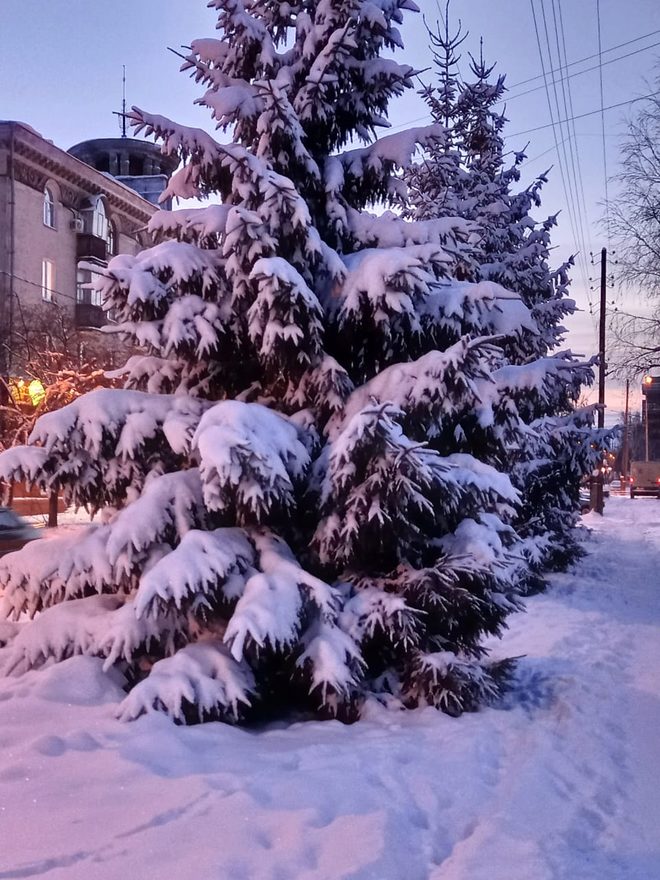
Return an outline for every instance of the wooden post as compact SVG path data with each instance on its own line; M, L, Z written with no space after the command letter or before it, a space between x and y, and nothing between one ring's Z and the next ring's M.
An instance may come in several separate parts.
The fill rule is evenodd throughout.
M621 467L622 471L621 478L621 489L625 489L624 482L624 478L627 485L629 473L629 391L630 381L626 379L625 411L624 412L624 430L622 454Z
M597 422L599 430L604 428L605 386L605 372L606 368L605 357L606 304L606 289L607 251L604 247L601 252L600 306L599 327L599 378L598 417ZM595 511L602 515L604 507L604 490L603 486L604 480L601 461L595 489Z
M55 490L51 490L49 497L48 526L48 528L57 527L58 521L58 492Z

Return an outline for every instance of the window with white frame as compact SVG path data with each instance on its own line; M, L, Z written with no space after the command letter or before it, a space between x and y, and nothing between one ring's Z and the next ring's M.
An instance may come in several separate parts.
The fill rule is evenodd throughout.
M53 261L46 259L42 260L42 281L41 285L42 289L42 299L47 302L52 302L55 289L55 265Z
M107 252L109 256L116 255L116 233L114 224L112 221L108 221L107 228L107 236L106 240L107 244Z
M44 225L51 228L55 228L55 200L52 192L47 185L44 189L43 204L43 221Z
M102 198L98 198L94 207L92 226L92 234L97 237L106 240L108 233L108 226L106 213Z
M102 295L100 291L94 289L90 289L92 278L92 273L88 270L78 269L77 274L77 280L76 299L78 303L97 306L102 306Z

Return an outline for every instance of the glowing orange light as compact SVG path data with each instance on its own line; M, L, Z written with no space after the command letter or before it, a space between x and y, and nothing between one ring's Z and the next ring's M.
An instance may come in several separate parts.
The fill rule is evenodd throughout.
M28 394L33 405L36 406L41 403L45 396L45 389L42 383L39 379L34 379L29 384L27 390Z
M45 397L46 393L44 386L39 379L34 379L28 382L21 378L12 378L10 381L10 390L12 398L18 405L31 405L36 407L42 402Z

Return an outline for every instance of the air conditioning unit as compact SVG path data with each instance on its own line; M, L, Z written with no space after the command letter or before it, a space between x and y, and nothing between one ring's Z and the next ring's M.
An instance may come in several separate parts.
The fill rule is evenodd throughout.
M77 233L82 233L84 230L84 222L82 218L77 217L70 220L70 228Z

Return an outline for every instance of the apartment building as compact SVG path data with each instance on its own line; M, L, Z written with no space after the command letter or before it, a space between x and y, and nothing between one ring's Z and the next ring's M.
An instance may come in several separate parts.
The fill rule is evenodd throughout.
M101 139L78 144L69 151L62 150L22 122L0 121L0 377L20 374L21 354L17 333L20 322L36 315L42 320L57 315L71 325L86 345L99 350L101 361L113 353L108 341L114 339L98 332L108 320L95 294L86 287L92 273L80 267L84 262L103 266L114 253L135 253L147 244L145 229L177 160L162 156L156 144L125 138Z

